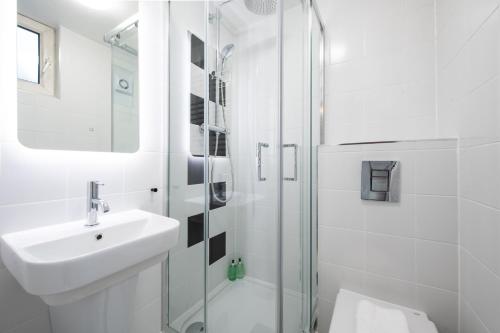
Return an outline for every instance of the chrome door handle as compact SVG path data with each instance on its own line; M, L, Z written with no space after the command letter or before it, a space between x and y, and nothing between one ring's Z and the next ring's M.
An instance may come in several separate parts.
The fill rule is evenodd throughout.
M287 181L297 181L298 177L298 163L297 165L298 159L298 144L284 144L283 147L286 148L293 148L294 150L294 172L293 177L284 177L284 180Z
M257 159L258 177L258 181L266 181L266 178L262 176L262 148L269 148L269 144L265 143L259 142L257 146Z

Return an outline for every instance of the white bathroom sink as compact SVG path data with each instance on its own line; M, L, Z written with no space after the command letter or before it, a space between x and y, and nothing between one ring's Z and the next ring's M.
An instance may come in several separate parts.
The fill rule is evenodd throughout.
M1 236L1 253L4 264L27 292L39 296L49 305L55 306L77 301L137 274L141 271L164 260L167 256L169 249L177 244L179 232L179 222L173 219L139 210L133 210L99 217L99 226L86 227L83 220L7 234Z

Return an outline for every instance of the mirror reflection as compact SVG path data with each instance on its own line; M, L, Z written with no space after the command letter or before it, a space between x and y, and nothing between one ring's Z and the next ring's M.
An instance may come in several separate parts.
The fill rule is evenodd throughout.
M21 143L29 148L117 152L136 152L139 145L138 18L138 6L136 1L111 1L55 0L48 1L30 0L18 0L17 54L18 102L18 136Z

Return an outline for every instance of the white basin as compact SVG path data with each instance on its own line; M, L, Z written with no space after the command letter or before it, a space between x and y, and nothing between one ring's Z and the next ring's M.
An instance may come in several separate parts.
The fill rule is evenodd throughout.
M177 244L179 232L179 222L173 219L139 210L132 210L124 212L99 217L99 225L94 227L86 227L83 220L7 234L1 236L1 251L3 262L11 273L28 293L40 296L48 305L56 306L75 302L125 280L137 274L141 271L166 259L169 249Z

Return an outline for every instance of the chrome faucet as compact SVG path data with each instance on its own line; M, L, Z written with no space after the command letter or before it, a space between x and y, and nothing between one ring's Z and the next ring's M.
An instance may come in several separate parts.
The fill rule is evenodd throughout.
M105 185L97 181L88 181L87 196L87 221L85 225L90 227L95 226L99 224L97 220L98 212L99 208L105 213L109 212L110 208L107 202L99 198L99 186Z

